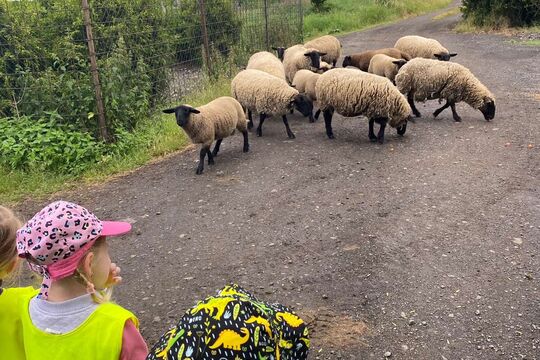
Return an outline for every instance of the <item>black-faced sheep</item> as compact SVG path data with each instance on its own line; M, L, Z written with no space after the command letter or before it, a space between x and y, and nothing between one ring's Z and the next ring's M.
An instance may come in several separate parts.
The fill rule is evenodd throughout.
M302 69L297 72L294 77L292 84L296 90L297 90L301 93L304 93L307 97L312 103L317 100L316 96L316 92L315 88L317 81L322 74L312 72L308 70ZM313 116L309 116L310 123L315 121ZM317 119L318 118L320 111L319 109L315 115Z
M295 45L286 49L284 54L283 63L285 70L286 78L289 83L291 83L297 71L302 69L306 69L316 71L320 69L320 57L327 54L323 52L320 52L313 48L308 48L303 45Z
M385 128L387 123L396 128L399 135L404 135L411 110L405 98L388 79L354 69L333 69L321 75L316 85L316 94L319 108L323 111L327 135L330 139L334 138L331 124L334 111L346 117L352 117L363 115L369 118L369 140L383 144ZM380 124L378 135L374 135L374 122Z
M451 107L454 120L459 122L461 119L455 110L455 104L462 101L474 108L480 110L488 121L495 117L495 99L492 93L465 67L460 64L420 58L411 60L401 68L396 78L396 84L399 91L406 95L414 114L420 118L420 114L414 104L414 100L421 101L436 99L446 100L446 104L432 113L435 117L447 107Z
M414 35L401 37L395 44L394 47L408 54L413 58L421 57L422 58L435 59L443 61L449 61L451 57L457 56L457 53L451 53L436 40Z
M214 157L218 154L222 140L227 137L233 135L236 129L242 132L244 139L243 148L243 152L249 152L249 145L247 127L247 123L244 112L240 103L232 97L220 97L205 105L195 108L188 105L182 105L172 108L163 110L163 112L169 114L174 113L176 117L176 122L188 135L193 143L197 144L201 144L200 160L195 174L202 174L204 167L204 160L206 155L208 155L208 165L214 165ZM215 140L217 140L214 149L210 152L210 147Z
M378 54L382 54L399 59L403 59L407 61L411 58L407 53L403 52L398 49L394 48L384 48L382 49L372 50L346 56L345 57L342 66L345 67L349 66L353 66L363 71L368 71L369 65L372 57Z
M251 69L239 72L231 82L231 93L249 112L253 111L260 114L260 119L257 131L257 136L262 136L262 126L265 119L270 116L277 115L281 115L289 138L296 138L289 126L286 114L295 108L305 116L311 116L313 107L311 101L304 95L300 93L283 80L259 70ZM250 118L248 128L253 128L253 122Z
M408 62L403 59L399 59L395 58L382 54L377 54L371 59L368 71L370 73L388 78L393 83L395 84L395 77L402 66Z
M336 37L329 35L325 35L309 41L303 45L307 48L313 48L326 55L322 56L323 61L330 63L335 67L337 60L341 57L342 46L340 42Z

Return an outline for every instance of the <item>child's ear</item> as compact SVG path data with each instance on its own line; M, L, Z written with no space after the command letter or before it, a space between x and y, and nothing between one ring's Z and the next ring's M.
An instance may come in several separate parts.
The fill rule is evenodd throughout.
M89 281L92 276L93 272L92 271L92 267L94 255L95 254L91 251L85 255L81 261L81 269L84 275L87 276Z

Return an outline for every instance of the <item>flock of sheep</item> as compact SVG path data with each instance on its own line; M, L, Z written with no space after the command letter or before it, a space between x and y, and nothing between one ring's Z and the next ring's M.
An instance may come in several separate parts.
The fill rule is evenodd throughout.
M413 102L437 99L447 102L432 115L436 116L450 106L455 121L462 121L455 109L455 104L462 101L481 111L488 122L495 117L495 98L485 86L465 67L448 61L457 54L451 53L436 40L417 36L404 36L395 43L394 47L367 51L343 57L343 68L335 68L342 51L342 45L336 37L326 35L302 44L295 45L286 49L282 47L274 48L278 56L266 51L256 53L251 56L245 70L240 71L231 82L232 97L221 97L197 108L186 105L164 110L165 113L174 113L178 125L183 128L194 143L201 143L200 158L196 173L202 174L204 166L204 159L208 155L208 165L213 164L223 139L238 130L244 135L243 152L249 151L248 130L253 128L252 113L259 114L259 123L256 131L258 136L262 136L262 128L265 118L281 115L289 138L295 138L287 119L287 114L296 110L313 122L323 112L327 136L333 139L332 118L334 112L346 117L366 116L369 120L369 140L383 144L386 124L396 128L399 135L404 135L412 113L417 117L421 116ZM380 125L377 136L374 131L374 122ZM319 107L313 116L314 101ZM210 150L213 141L217 144Z

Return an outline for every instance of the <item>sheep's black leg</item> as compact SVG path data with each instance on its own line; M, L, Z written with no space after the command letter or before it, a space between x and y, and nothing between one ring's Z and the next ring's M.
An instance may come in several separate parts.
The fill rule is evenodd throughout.
M407 122L405 122L405 123L397 128L397 131L398 135L403 136L405 134L407 126Z
M248 125L248 129L252 129L254 125L253 126L252 111L248 109L247 114L248 112L248 120L249 118Z
M314 118L315 116L315 120L319 120L318 119L320 115L321 111L319 108L316 112Z
M266 117L266 115L262 113L261 112L260 117L259 124L257 130L257 134L260 138L262 135L262 126Z
M247 132L247 130L243 130L245 131L242 131L244 142L243 147L243 151L244 153L249 151L248 130Z
M444 105L440 108L435 110L433 114L434 117L436 117L444 110L450 106L452 105L450 104L448 100L445 105Z
M414 95L411 93L409 93L407 97L407 99L412 110L414 115L417 117L420 117L421 115L420 113L415 106L414 101Z
M380 124L380 128L377 137L377 141L378 139L379 144L383 144L384 140L385 126L386 128L387 119L385 118L377 118L375 121Z
M457 114L455 106L455 103L451 103L450 105L453 115L453 119L457 122L461 122L461 117Z
M199 175L203 173L204 165L204 160L207 153L211 153L209 151L209 147L202 147L200 151L200 158L198 166L196 170L196 174Z
M368 136L371 142L375 142L377 141L377 137L374 133L374 119L369 119L369 129Z
M220 149L220 146L223 139L218 139L216 143L212 152L213 157L214 156L217 156Z
M284 125L285 125L287 134L289 138L294 139L295 137L294 133L291 131L286 115L283 115L282 117Z
M337 60L334 60L332 63L334 68L336 66Z
M311 112L311 114L309 116L309 121L310 123L314 123L315 121L313 114L313 112Z
M212 153L210 149L210 148L209 146L207 150L208 160L208 165L214 165L215 163Z
M334 137L332 129L332 123L333 109L327 109L323 111L323 114L325 122L326 132L329 139L334 139Z

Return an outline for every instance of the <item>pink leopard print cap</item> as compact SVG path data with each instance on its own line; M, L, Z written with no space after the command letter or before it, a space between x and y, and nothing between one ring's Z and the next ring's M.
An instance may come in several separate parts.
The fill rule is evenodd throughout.
M131 224L124 222L101 221L92 213L82 206L66 201L56 201L46 206L16 232L17 249L19 256L26 259L33 270L41 274L47 281L56 280L64 278L74 273L81 259L100 236L118 236L131 231Z

